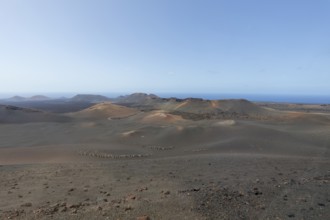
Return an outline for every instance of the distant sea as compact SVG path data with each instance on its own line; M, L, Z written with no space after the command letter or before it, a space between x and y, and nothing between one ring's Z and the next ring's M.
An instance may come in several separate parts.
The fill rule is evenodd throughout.
M272 95L266 94L268 95L258 94L230 94L226 93L212 94L190 93L153 93L163 98L167 98L174 97L183 99L186 98L200 98L213 100L224 99L246 99L250 101L259 102L269 102L286 103L309 104L330 104L330 94L326 95ZM0 92L0 99L7 98L17 95L20 96L29 97L35 95L44 95L52 98L56 98L65 97L70 98L77 94L75 93L41 93L15 94L9 93L5 94ZM121 95L128 95L132 93L101 93L103 92L98 93L94 92L94 93L83 92L79 94L94 94L103 95L108 97L113 98L117 97Z

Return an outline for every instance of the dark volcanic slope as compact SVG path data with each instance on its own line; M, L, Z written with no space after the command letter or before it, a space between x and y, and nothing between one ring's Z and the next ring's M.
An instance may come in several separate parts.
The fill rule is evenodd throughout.
M68 99L64 98L56 99L52 99L42 95L38 95L28 98L17 96L8 99L4 99L0 100L0 104L5 105L10 105L16 106L22 108L27 108L50 112L55 113L62 113L75 112L80 111L89 107L90 107L96 103L107 101L111 100L105 96L97 95L80 94Z
M0 123L23 123L44 122L65 122L70 121L70 118L45 112L38 110L23 108L13 106L5 105L0 105Z

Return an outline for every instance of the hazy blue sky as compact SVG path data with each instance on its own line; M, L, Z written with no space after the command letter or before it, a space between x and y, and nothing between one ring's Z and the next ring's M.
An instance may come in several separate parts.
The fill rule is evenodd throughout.
M330 94L330 0L180 0L89 0L0 0L0 93L86 92L102 93L107 92L132 92L139 91L150 92L217 93Z

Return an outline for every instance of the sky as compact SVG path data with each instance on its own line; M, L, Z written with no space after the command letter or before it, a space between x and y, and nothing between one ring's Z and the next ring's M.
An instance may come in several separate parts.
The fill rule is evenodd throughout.
M330 0L103 0L0 0L0 93L102 93L120 92L177 93L285 94L294 95L330 95Z

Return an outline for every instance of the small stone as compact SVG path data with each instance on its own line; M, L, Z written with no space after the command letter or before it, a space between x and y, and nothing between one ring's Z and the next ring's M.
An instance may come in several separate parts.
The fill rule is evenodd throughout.
M135 220L151 220L149 216L145 215L143 216L137 217L137 219Z
M295 214L291 213L287 215L289 218L294 218L295 216Z

